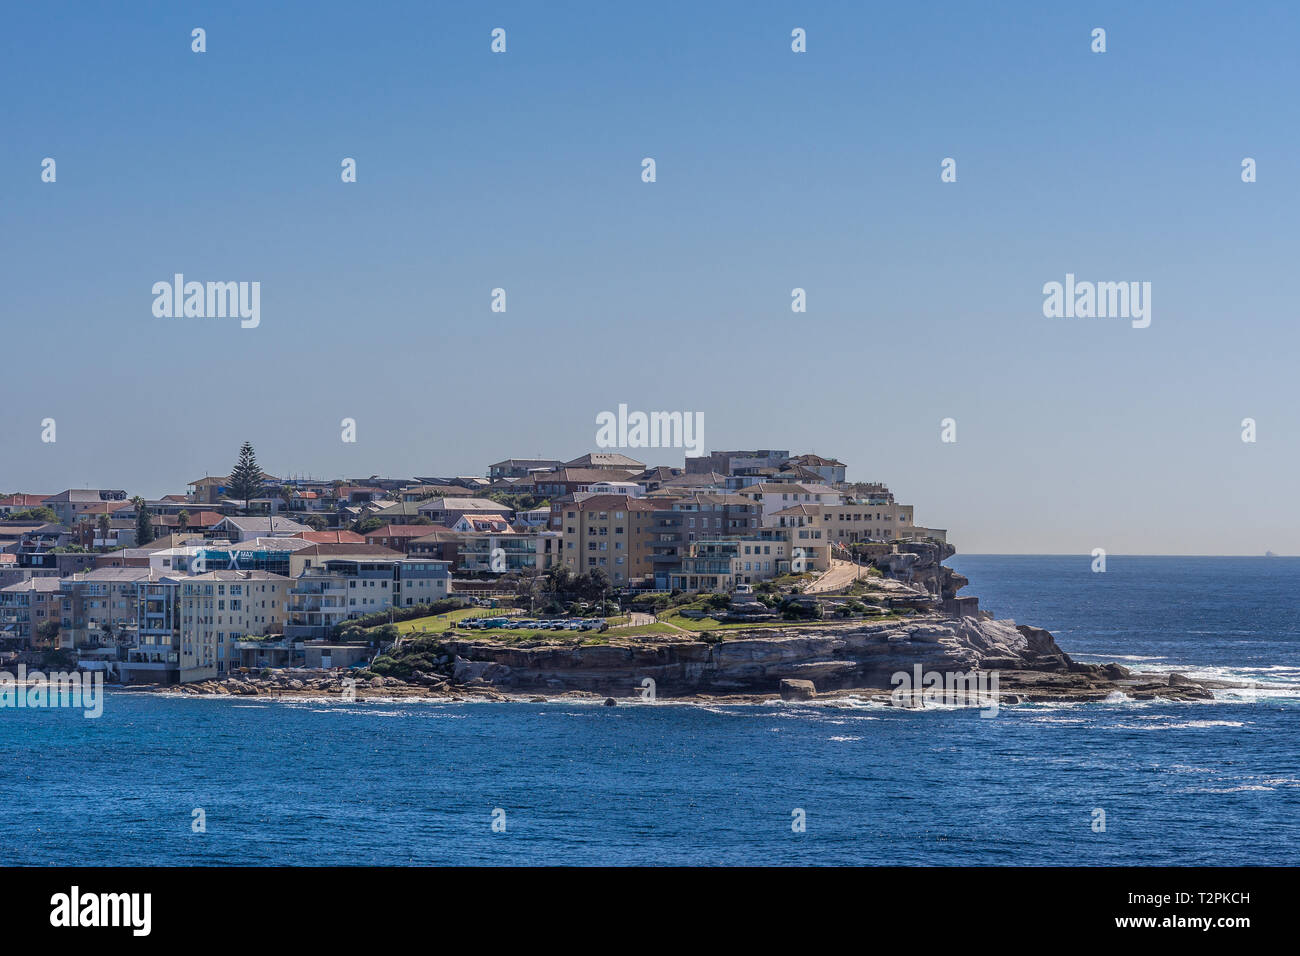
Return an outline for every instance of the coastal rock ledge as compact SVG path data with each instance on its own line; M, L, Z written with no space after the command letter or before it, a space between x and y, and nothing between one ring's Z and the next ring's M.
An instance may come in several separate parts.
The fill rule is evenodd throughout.
M597 645L518 645L489 641L448 641L443 647L452 660L450 676L454 684L494 688L503 692L545 691L551 694L578 691L613 696L640 694L647 678L653 680L656 694L664 696L777 695L790 699L805 699L828 692L892 688L891 675L920 666L924 672L999 671L1000 691L1015 700L1103 699L1118 691L1135 698L1202 699L1214 696L1197 682L1171 683L1166 675L1135 676L1118 664L1093 665L1073 661L1044 629L989 618L921 615L901 621L727 631L724 641L668 637L625 639Z
M1073 661L1046 630L982 616L949 617L932 612L899 620L740 629L697 634L620 636L610 631L608 643L512 643L503 641L450 639L436 645L434 672L409 667L410 677L380 676L361 669L352 680L334 672L295 676L287 672L239 676L180 685L186 695L349 696L362 699L415 697L499 701L582 697L603 700L659 698L805 702L865 693L890 704L895 674L921 675L997 674L1000 703L1108 700L1119 694L1131 699L1212 700L1214 690L1244 685L1190 678L1180 674L1133 673L1117 663L1091 664ZM420 649L422 666L430 666L429 647ZM399 664L406 654L400 648L387 651Z

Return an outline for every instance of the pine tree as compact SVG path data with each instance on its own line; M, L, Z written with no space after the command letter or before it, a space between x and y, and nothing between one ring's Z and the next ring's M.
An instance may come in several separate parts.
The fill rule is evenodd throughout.
M263 473L256 460L253 447L249 442L244 442L239 453L239 458L229 477L227 492L233 497L244 502L244 511L248 512L250 500L261 492L263 485Z
M143 498L138 496L132 499L136 509L136 547L142 547L153 540L154 536L151 519Z

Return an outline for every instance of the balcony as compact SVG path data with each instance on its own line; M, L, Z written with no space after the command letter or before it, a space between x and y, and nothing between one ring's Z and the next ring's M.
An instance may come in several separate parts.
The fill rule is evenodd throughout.
M316 583L299 580L298 585L289 589L288 593L292 595L315 596L320 597L327 596L342 597L346 595L347 589L336 584Z
M333 624L284 624L284 632L286 639L296 642L315 640L327 640L332 636Z
M711 574L732 574L732 564L728 561L715 561L686 559L683 564L681 573L690 575Z

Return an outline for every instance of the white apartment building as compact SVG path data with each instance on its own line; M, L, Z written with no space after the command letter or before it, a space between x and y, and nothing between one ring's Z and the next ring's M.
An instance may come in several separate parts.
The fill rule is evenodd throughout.
M225 674L238 664L239 657L235 644L244 637L281 633L288 616L288 593L293 581L287 577L263 571L213 571L181 579L179 602L179 658L182 681L204 679Z

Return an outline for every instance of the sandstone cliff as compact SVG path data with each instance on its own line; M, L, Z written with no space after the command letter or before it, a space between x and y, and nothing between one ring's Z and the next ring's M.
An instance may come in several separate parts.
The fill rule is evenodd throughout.
M928 616L901 621L728 632L725 640L712 642L698 639L614 640L609 644L521 647L485 641L451 640L443 646L452 659L451 676L456 684L487 684L509 690L583 690L620 696L634 692L646 677L654 679L659 694L775 694L783 678L813 680L818 689L889 687L891 675L919 664L933 671L1028 670L1065 674L1075 667L1046 630L1018 627L1012 621Z

